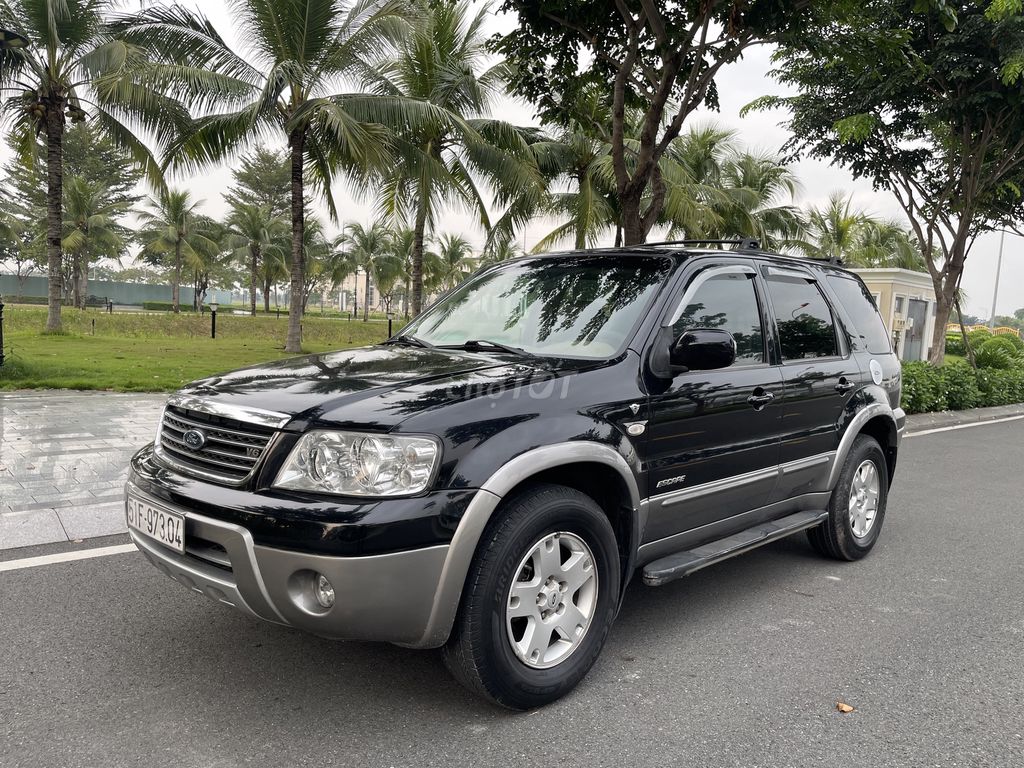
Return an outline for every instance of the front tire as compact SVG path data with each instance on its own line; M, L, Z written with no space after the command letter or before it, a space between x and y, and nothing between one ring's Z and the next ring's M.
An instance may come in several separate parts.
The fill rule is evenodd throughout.
M618 604L621 583L617 542L608 518L592 498L572 488L540 484L505 502L483 535L469 573L452 635L444 649L445 662L452 673L465 687L505 707L522 711L551 703L572 690L593 666L604 644Z
M885 454L875 438L862 434L857 436L844 464L829 502L829 516L822 524L808 531L808 537L813 547L821 554L839 560L853 561L862 558L869 553L878 540L885 514L888 490L888 474Z

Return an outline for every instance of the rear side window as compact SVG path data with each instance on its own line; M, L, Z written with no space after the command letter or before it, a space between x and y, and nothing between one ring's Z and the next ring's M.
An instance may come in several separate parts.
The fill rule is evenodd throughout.
M828 281L830 286L837 296L853 323L853 328L849 329L852 335L861 339L869 352L877 354L885 354L891 352L891 346L889 336L872 297L860 281L836 275L828 275Z
M832 312L816 284L798 278L778 277L769 277L767 283L773 306L780 342L783 361L788 361L838 356L838 349Z

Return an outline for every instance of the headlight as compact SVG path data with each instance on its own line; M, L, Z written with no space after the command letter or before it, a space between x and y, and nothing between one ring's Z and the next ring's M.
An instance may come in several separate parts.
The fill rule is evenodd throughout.
M304 435L295 446L275 480L275 487L351 496L393 496L412 495L423 491L430 481L439 457L439 444L432 438L383 435L352 432L314 431Z

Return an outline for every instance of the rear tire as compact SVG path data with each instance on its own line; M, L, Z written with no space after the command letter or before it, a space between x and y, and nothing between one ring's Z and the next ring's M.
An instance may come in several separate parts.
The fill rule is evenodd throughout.
M505 502L484 532L470 568L453 631L444 650L445 661L452 674L467 688L504 707L522 711L551 703L572 690L589 671L603 648L618 605L621 581L618 548L610 521L593 499L574 489L555 485L537 485Z
M843 466L829 502L829 516L822 524L808 531L808 538L814 549L826 557L849 561L858 560L868 554L877 542L885 516L888 488L888 474L885 454L875 438L862 434L857 436Z

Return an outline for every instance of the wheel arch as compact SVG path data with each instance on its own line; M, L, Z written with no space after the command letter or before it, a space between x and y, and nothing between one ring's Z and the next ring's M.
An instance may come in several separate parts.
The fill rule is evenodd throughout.
M895 412L885 403L873 403L858 411L849 422L840 441L835 460L832 465L828 483L828 490L832 490L836 485L843 466L857 436L865 434L877 440L886 457L888 480L893 480L900 437L900 431Z
M627 456L611 445L584 441L575 441L540 447L521 454L498 469L481 486L463 515L453 537L436 592L429 621L423 636L414 647L437 647L446 641L453 625L473 557L486 527L501 502L533 484L540 483L557 484L575 488L591 497L610 517L619 545L624 587L632 571L640 538L639 524L640 494L636 476L630 464L637 460L628 443L621 444Z

